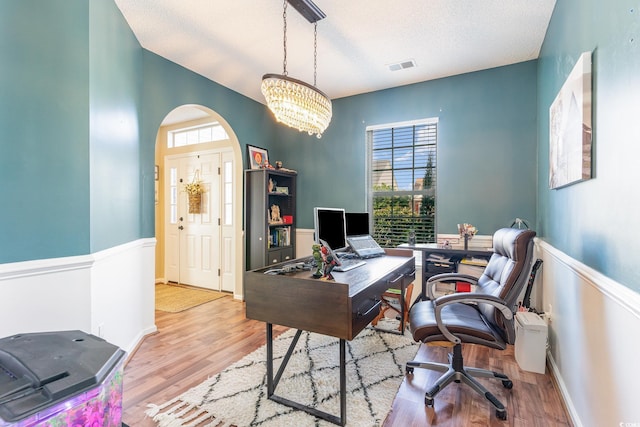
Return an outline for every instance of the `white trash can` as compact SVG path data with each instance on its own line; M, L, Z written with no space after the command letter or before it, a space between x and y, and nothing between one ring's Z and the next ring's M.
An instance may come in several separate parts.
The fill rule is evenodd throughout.
M515 358L520 368L526 371L544 374L546 362L546 349L548 329L545 321L539 316L532 312L517 312L515 326L516 331L515 352Z

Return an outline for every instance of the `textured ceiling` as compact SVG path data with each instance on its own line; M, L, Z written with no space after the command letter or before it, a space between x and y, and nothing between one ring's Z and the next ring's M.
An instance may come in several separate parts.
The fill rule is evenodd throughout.
M537 58L556 0L315 0L316 4L328 17L318 22L318 54L317 87L332 99L516 63ZM115 0L142 47L261 103L265 102L260 90L262 75L268 73L283 74L283 2L274 0ZM313 83L313 26L292 7L287 6L287 70L289 76ZM417 67L391 71L388 65L409 60L415 61Z

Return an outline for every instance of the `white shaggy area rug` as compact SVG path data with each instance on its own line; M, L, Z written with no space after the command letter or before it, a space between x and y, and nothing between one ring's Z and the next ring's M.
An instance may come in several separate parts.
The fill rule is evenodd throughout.
M249 426L279 427L284 426L303 427L307 426L322 427L334 425L306 413L272 401L267 398L266 377L266 347L263 346L221 372L181 395L161 405L150 405L146 413L162 427ZM388 413L405 374L405 363L415 357L418 347L407 331L404 336L375 330L368 326L354 340L346 342L347 408L346 418L348 426L381 426ZM313 333L303 332L276 389L275 394L335 415L340 417L339 384L339 339ZM294 334L295 330L289 330L278 337L274 342L274 376Z

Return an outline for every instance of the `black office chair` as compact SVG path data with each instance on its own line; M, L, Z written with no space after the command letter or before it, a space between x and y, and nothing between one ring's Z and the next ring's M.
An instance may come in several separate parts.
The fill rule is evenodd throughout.
M496 231L493 237L494 252L480 278L454 273L447 273L430 277L427 283L427 293L430 299L415 302L409 314L410 327L414 340L426 343L445 343L453 346L453 353L449 354L449 364L411 361L406 364L406 373L411 374L415 368L424 368L444 373L425 394L425 405L433 407L434 397L452 381L466 383L483 396L496 408L496 416L504 421L507 417L505 406L473 377L495 378L502 381L503 386L509 389L514 385L505 374L464 366L462 354L462 343L472 343L502 350L515 342L515 315L519 296L526 287L533 257L533 245L534 231L522 229L505 228ZM475 292L446 295L435 298L433 290L437 282L452 281L467 281L476 286Z

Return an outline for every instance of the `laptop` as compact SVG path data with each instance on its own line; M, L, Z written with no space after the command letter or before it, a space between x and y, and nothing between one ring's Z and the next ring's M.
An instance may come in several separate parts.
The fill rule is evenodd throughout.
M320 243L324 246L335 261L336 265L333 270L339 272L345 272L361 266L366 264L366 262L362 260L358 259L340 259L327 243L325 240L319 239Z
M385 255L385 250L378 245L371 235L361 235L359 236L347 236L347 244L351 247L352 251L356 253L360 258L366 258L380 256Z

